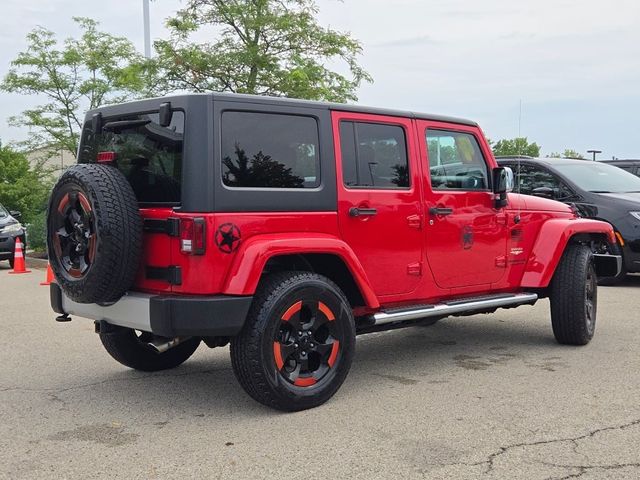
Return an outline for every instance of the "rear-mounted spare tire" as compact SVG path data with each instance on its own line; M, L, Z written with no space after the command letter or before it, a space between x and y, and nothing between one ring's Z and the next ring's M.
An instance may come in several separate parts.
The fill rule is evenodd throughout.
M122 173L112 166L96 164L77 164L66 170L54 187L49 203L47 219L47 241L50 263L57 282L67 296L77 303L109 303L117 301L133 284L140 262L142 247L142 222L136 197L129 183Z

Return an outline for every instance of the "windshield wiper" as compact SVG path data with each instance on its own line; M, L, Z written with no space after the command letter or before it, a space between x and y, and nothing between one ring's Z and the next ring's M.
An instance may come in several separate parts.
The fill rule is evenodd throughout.
M599 190L591 190L588 192L593 193L612 193L611 191Z

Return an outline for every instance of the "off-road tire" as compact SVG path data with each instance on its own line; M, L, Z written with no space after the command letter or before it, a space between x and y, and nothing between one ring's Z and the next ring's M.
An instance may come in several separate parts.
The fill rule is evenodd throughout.
M119 327L112 327L113 331L106 333L100 333L100 339L107 352L118 362L132 369L150 372L175 368L185 362L196 350L200 343L200 339L195 337L188 339L163 353L158 353L154 351L144 343L146 334L142 333L140 338L133 329Z
M554 275L550 287L550 297L552 326L555 338L560 344L575 345L586 345L594 336L596 323L597 303L597 281L590 248L584 245L576 244L570 244L566 248Z
M616 276L612 277L602 277L598 279L598 285L603 286L614 286L621 283L627 277L627 272L625 267L624 262L623 252L621 246L617 243L613 244L608 247L610 254L622 256L622 264L620 273Z
M53 190L49 203L47 219L47 244L51 266L57 282L68 297L79 303L108 303L117 301L133 284L141 260L142 242L142 221L138 208L138 203L130 184L121 172L109 165L89 164L78 164L71 167L61 176ZM60 218L54 218L69 195L78 197L79 192L90 205L90 221L96 237L93 246L93 260L86 271L79 275L75 271L72 276L63 265L63 257L59 252L60 248L59 237L57 249L55 236L58 229Z
M355 325L351 307L345 295L335 283L323 276L308 272L280 272L269 275L262 281L255 296L244 326L240 334L232 339L230 348L233 370L241 386L255 400L267 406L284 411L297 411L311 408L321 405L331 398L342 384L349 371L355 351ZM339 342L340 348L334 364L329 360L325 375L315 384L301 387L287 381L281 374L274 356L274 339L282 325L284 316L299 299L305 299L310 304L314 302L326 304L335 316L336 324L332 324L341 337Z

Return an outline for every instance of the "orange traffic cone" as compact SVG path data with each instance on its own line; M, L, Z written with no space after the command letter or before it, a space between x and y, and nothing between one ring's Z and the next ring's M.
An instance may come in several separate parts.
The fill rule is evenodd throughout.
M15 244L14 263L14 269L8 273L11 274L15 274L30 273L31 271L26 269L22 243L18 237Z
M51 284L51 283L56 281L55 280L54 275L49 262L48 262L47 266L46 277L45 281L40 283L41 286L47 286Z

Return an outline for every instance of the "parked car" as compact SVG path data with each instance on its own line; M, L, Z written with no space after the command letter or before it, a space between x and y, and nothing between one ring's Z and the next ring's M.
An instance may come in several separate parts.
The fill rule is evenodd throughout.
M498 158L498 163L502 166L513 168L516 176L516 190L523 194L531 195L558 200L575 206L582 217L602 220L612 224L616 233L617 241L613 248L614 253L623 257L623 267L618 277L602 279L600 283L609 284L618 282L628 273L640 272L640 179L626 171L601 162L562 159Z
M0 260L8 260L12 269L14 265L15 241L19 237L25 250L26 248L26 230L20 222L21 214L19 211L9 211L0 203Z
M629 172L639 177L640 177L640 159L628 159L624 160L604 160L600 162L605 163L616 166Z
M597 306L596 275L617 275L621 258L592 251L591 246L616 242L612 227L604 222L579 218L567 205L547 199L510 195L514 173L497 165L480 127L471 120L345 105L226 94L170 96L101 108L87 114L81 139L79 163L62 174L51 195L47 222L49 257L57 282L51 286L51 305L64 322L72 314L94 320L106 352L128 367L146 371L173 368L188 359L202 341L212 348L229 343L234 374L249 395L265 405L284 410L300 410L320 405L333 395L345 379L353 359L356 334L401 327L450 316L482 313L534 303L541 297L550 297L552 328L558 343L584 346L594 336Z

